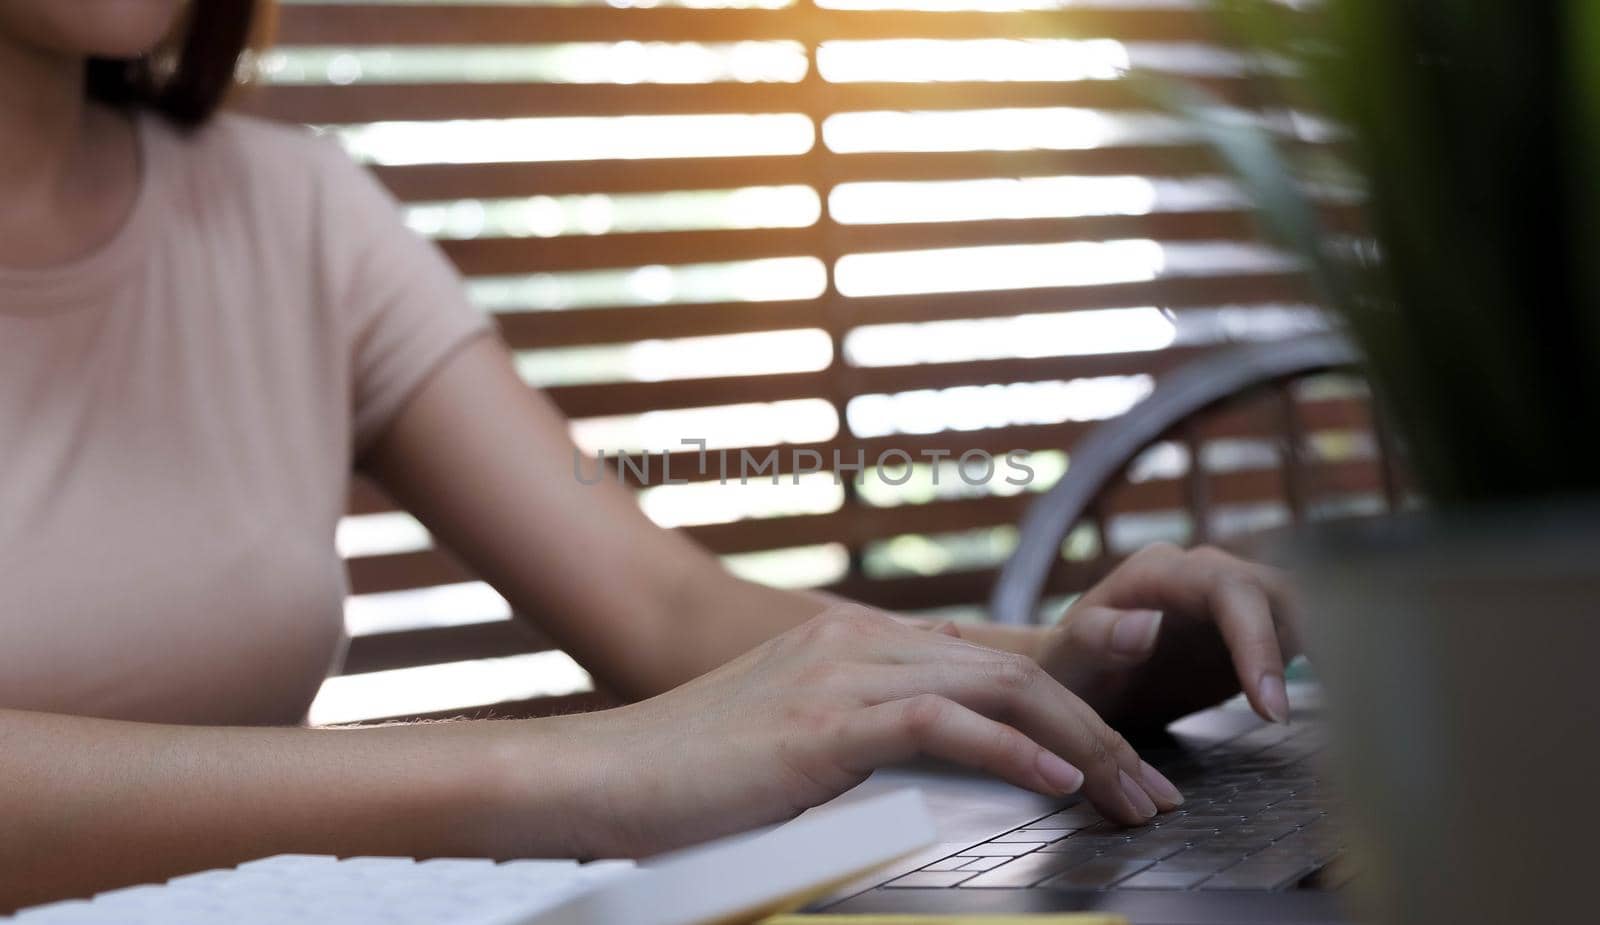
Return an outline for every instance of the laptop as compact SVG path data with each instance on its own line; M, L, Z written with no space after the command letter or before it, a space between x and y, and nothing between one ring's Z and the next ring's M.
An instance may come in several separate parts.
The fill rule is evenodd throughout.
M1112 913L1148 925L1244 925L1248 923L1349 923L1340 895L1355 875L1340 833L1336 803L1322 777L1319 756L1326 743L1315 687L1301 682L1290 689L1297 710L1288 725L1268 724L1256 717L1240 699L1180 720L1159 741L1135 742L1144 758L1162 769L1186 795L1185 805L1133 830L1103 821L1085 801L1054 801L955 771L919 768L878 772L855 795L912 786L923 790L938 830L936 846L854 883L812 906L810 911L837 914L1015 914L1085 911Z

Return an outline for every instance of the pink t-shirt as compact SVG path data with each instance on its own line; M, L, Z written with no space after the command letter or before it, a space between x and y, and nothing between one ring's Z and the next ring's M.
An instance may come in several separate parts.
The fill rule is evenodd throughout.
M325 674L342 654L344 573L332 542L353 463L442 359L490 326L466 301L458 278L441 254L406 230L389 194L332 143L301 130L228 115L187 136L152 115L138 119L143 168L141 192L122 230L95 253L71 264L40 270L0 269L0 706L155 721L210 723L299 722Z

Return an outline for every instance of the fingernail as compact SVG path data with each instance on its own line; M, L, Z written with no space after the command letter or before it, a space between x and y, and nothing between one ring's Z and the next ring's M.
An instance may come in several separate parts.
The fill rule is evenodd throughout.
M1125 771L1119 771L1120 783L1124 793L1137 813L1145 820L1156 816L1157 809L1147 792Z
M1052 789L1061 795L1065 795L1077 792L1083 784L1084 776L1079 769L1053 753L1041 750L1036 763L1039 774Z
M1258 700L1270 719L1280 723L1287 723L1289 719L1289 707L1284 679L1280 675L1270 673L1263 675L1258 685Z
M1154 646L1162 617L1162 612L1146 610L1129 612L1118 619L1113 627L1110 642L1113 653L1129 656L1142 656Z
M1140 778L1146 790L1170 809L1182 805L1184 801L1182 794L1171 781L1155 768L1146 762L1141 761L1140 768Z

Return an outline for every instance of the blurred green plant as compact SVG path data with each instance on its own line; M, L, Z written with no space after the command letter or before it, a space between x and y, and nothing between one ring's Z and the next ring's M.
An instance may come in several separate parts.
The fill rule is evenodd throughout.
M1421 487L1435 504L1448 506L1600 491L1600 197L1600 1L1586 0L1324 0L1295 8L1277 0L1213 0L1221 21L1251 58L1259 99L1252 115L1190 86L1150 77L1140 79L1211 143L1253 196L1266 234L1304 258L1318 296L1344 319L1367 358L1375 389L1404 435ZM1307 112L1327 113L1337 127L1333 149L1359 183L1366 201L1364 233L1337 235L1325 228L1313 192L1327 171L1326 146L1288 145L1273 123Z

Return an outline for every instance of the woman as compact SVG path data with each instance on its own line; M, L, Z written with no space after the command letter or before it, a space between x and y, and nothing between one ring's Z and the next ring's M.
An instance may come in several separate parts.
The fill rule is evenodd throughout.
M439 254L404 231L392 200L333 146L298 130L215 113L250 27L250 0L79 0L0 0L0 715L0 909L280 852L424 855L635 856L787 817L851 788L875 767L925 754L972 766L1047 795L1081 792L1110 819L1138 825L1182 796L1100 718L1151 724L1243 688L1262 716L1283 720L1282 582L1272 573L1213 551L1147 550L1083 598L1056 630L929 627L839 601L740 582L680 535L654 528L622 488L575 481L565 424L548 401L525 387ZM631 706L583 716L342 730L296 728L340 646L342 575L331 541L352 465L372 475ZM177 58L153 53L175 29Z

